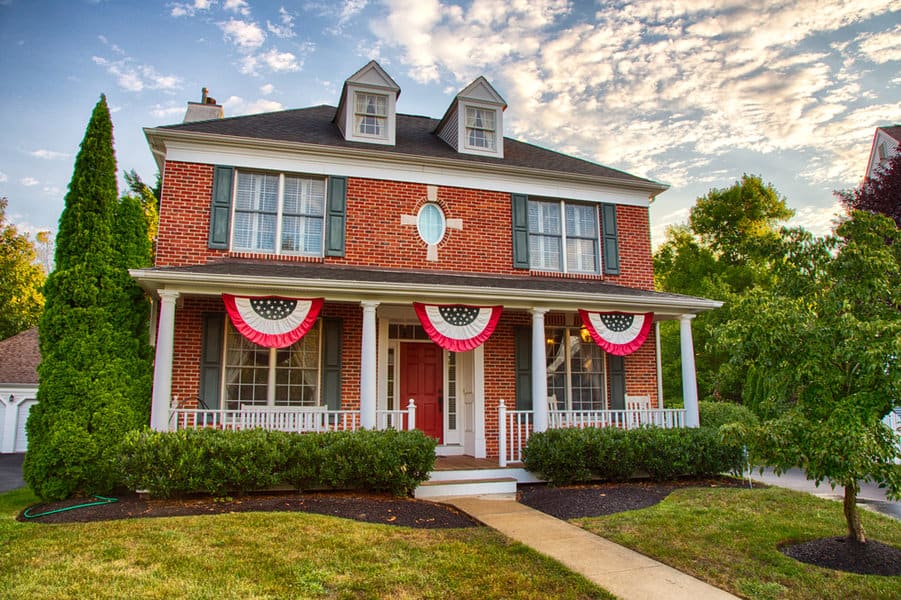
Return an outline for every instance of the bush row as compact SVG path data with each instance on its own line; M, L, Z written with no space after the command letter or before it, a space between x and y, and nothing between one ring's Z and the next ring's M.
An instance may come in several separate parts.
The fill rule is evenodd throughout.
M707 428L719 429L722 425L732 423L739 423L747 425L755 425L759 422L757 416L746 406L724 401L699 401L699 407L700 427Z
M743 462L741 448L722 442L716 430L707 428L665 429L652 427L630 430L611 428L585 429L555 429L531 435L524 452L524 466L556 486L595 480L622 480L644 473L657 481L687 476L697 477L712 476L725 472L740 473Z
M369 430L299 434L255 429L236 431L198 429L164 433L145 430L128 434L122 442L120 466L125 485L131 489L146 490L154 496L169 497L198 492L219 496L285 486L301 490L332 488L386 491L399 495L408 495L429 476L435 461L435 440L418 431Z

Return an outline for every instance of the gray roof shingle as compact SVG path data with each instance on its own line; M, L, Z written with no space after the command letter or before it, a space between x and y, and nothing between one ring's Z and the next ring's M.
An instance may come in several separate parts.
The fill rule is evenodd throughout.
M428 117L398 114L396 122L396 145L392 146L346 141L333 121L337 110L334 106L321 105L306 108L157 127L161 131L191 132L286 142L313 144L334 147L363 149L371 151L517 167L607 178L633 184L658 187L660 192L669 186L586 160L574 157L510 138L504 137L504 159L459 153L438 137L435 130L439 121Z
M17 334L0 342L0 384L38 384L37 368L41 358L38 347L38 332L36 327Z

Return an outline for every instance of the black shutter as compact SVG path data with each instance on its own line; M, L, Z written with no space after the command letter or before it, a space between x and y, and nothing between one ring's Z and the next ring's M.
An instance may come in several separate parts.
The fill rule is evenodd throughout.
M625 389L626 385L625 376L625 357L612 355L608 354L608 363L611 395L610 402L610 410L625 410Z
M325 256L343 257L345 253L346 194L347 190L347 177L330 176L328 180L328 193L326 217L326 233Z
M530 327L519 327L514 329L515 345L516 395L515 410L532 410L531 365L531 339L532 333Z
M233 176L234 171L233 167L216 166L214 172L213 190L210 217L209 242L209 249L228 249L230 233L230 222Z
M321 360L322 378L322 404L327 406L329 410L341 410L341 365L342 343L342 323L341 319L324 318L322 324L322 356Z
M202 316L201 360L200 367L199 408L216 409L220 408L220 398L222 347L224 333L225 313L207 313Z
M512 235L513 255L513 267L519 269L529 269L529 263L528 216L528 196L520 194L512 194L512 221L513 231Z
M618 247L618 239L616 209L616 205L612 204L601 204L603 236L602 234L603 248L602 248L604 268L604 273L611 275L620 275L620 265Z

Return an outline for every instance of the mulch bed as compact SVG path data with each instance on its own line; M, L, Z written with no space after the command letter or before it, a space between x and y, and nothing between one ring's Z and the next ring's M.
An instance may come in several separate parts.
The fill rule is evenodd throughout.
M135 494L118 497L118 502L43 515L29 520L20 514L17 520L41 523L90 522L121 519L216 514L256 511L272 512L289 511L307 512L340 517L366 522L429 529L478 527L482 525L469 516L448 505L378 494L342 492L316 493L250 494L227 499L204 497L170 500L149 499ZM601 516L654 506L676 489L688 487L744 487L748 484L740 479L724 478L693 479L664 482L638 481L557 487L541 484L519 485L518 502L565 520L583 517ZM875 541L860 545L845 538L823 538L799 544L782 546L779 551L797 560L822 567L863 574L901 576L901 550ZM84 498L40 504L28 508L29 514L36 515L91 501Z

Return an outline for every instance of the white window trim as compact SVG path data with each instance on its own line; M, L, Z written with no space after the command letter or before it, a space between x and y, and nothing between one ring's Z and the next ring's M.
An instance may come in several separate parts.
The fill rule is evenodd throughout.
M343 131L346 140L373 144L390 145L395 145L396 133L396 92L383 87L354 84L348 84L342 107L343 114L341 118L344 125ZM387 99L385 129L386 136L378 136L361 134L357 132L355 127L356 107L356 98L358 93L385 96Z
M229 400L227 391L228 379L227 375L229 368L242 368L229 365L227 360L229 328L235 328L228 318L223 329L220 383L219 406L227 409ZM318 333L318 345L316 351L317 358L316 377L316 404L306 406L323 406L322 399L322 345L323 341L322 326L322 319L318 319L311 330L316 329ZM275 406L275 396L277 364L277 351L281 348L269 348L266 406ZM305 337L294 343L303 343ZM239 399L238 404L243 404Z
M422 241L431 245L437 245L441 243L446 235L447 231L447 220L443 209L437 202L427 202L421 206L417 213L417 231ZM422 226L422 215L427 207L434 207L437 209L440 219L440 235L437 241L431 242L425 239Z
M352 99L353 121L353 132L355 137L362 137L380 140L387 140L388 136L388 125L390 110L390 99L389 94L366 90L355 90ZM385 99L385 115L378 115L357 111L357 100L358 96L373 96ZM382 134L373 134L361 132L357 128L357 117L364 118L373 118L381 121L382 127Z
M275 242L273 250L242 248L238 248L235 241L238 186L239 177L242 173L249 175L257 174L274 175L275 173L262 170L250 169L235 169L232 188L231 209L231 219L229 251L237 253L264 254L278 256L295 256L324 257L326 217L328 202L328 187L324 178L314 175L307 175L299 173L278 172ZM282 251L283 212L286 175L303 179L314 179L323 181L323 214L319 217L322 221L322 232L320 238L320 245L317 252ZM245 212L261 212L259 211L241 211Z
M458 150L462 153L503 158L503 112L500 107L489 104L460 100L457 108ZM489 149L478 146L471 146L468 142L467 111L468 107L493 112L495 116L495 149Z
M565 274L582 275L599 275L601 271L602 258L601 256L600 229L598 205L591 203L569 201L561 199L559 200L560 214L561 270L557 271L531 266L531 239L533 235L532 231L528 231L529 243L530 269L539 271L558 272ZM567 258L566 206L568 201L570 205L575 204L590 206L594 210L595 220L595 236L593 240L595 247L596 264L594 271L570 271L568 267ZM529 198L527 203L527 213L529 209L528 203L553 203L554 199ZM557 237L550 234L533 234L537 236L550 237ZM583 237L574 237L574 239L591 239Z

